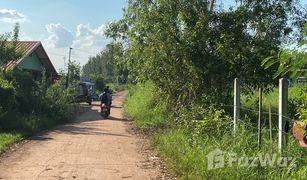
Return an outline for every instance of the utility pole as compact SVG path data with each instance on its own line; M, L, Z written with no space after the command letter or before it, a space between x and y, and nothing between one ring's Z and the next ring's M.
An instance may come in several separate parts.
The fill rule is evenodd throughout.
M69 52L69 56L67 70L66 86L67 89L69 85L69 78L70 70L71 56L71 50L74 49L70 47Z
M67 58L63 57L64 64L63 68L64 72L64 76L66 72L66 59Z

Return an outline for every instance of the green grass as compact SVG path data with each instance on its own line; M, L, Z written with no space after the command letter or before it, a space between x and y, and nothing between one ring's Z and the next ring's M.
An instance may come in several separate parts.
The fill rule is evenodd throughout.
M23 133L13 132L0 132L0 153L4 151L10 146L15 143L21 140L25 137Z
M268 111L269 107L269 103L271 103L272 112L277 113L278 113L278 108L279 94L277 86L274 90L268 93L263 93L262 103L264 112L265 111ZM290 87L288 90L288 99L291 100L297 99L301 99L305 98L306 94L307 85L296 85L298 86ZM248 108L252 109L257 110L258 106L258 100L259 92L255 91L251 97L243 94L241 94L241 100L242 106Z
M114 93L125 90L129 89L130 85L131 84L121 84L117 85L116 83L108 83L110 84L106 84L110 87L111 90L112 88L113 92Z
M273 145L270 145L268 128L264 127L262 131L262 145L260 151L257 146L257 130L250 118L240 124L236 138L233 137L231 128L225 127L222 136L210 135L210 131L204 131L207 133L199 133L197 128L175 125L171 117L166 115L166 104L157 101L154 88L152 84L148 83L134 88L130 91L130 95L127 98L124 107L129 116L133 118L136 126L144 129L158 126L160 124L168 124L167 128L158 131L151 136L151 143L155 150L166 163L169 169L177 175L179 179L304 179L307 175L307 149L300 148L297 141L291 136L289 136L289 142L283 153L283 157L297 157L296 167L279 167L275 165L274 167L267 166L261 167L259 162L256 167L240 167L240 163L232 163L231 168L227 165L223 168L208 170L208 159L207 155L213 150L218 148L227 153L236 153L238 157L258 157L259 153L263 155L273 153L277 153L277 132L274 132L274 140ZM269 94L271 100L279 98L276 92ZM231 118L226 118L222 121L229 121L231 125ZM295 94L295 91L288 94ZM209 119L213 115L208 115ZM211 134L216 134L216 132L211 132Z
M297 163L297 167L273 167L267 166L263 167L259 166L253 167L240 167L238 163L232 163L231 167L227 165L223 168L208 170L208 159L207 155L216 148L218 148L227 153L236 153L238 157L258 157L258 153L264 155L271 152L271 150L268 143L264 143L263 148L259 151L257 148L257 139L255 135L249 132L241 133L237 140L234 140L230 134L220 138L208 138L204 137L192 138L191 134L178 129L174 129L161 134L156 134L153 138L153 145L158 153L167 164L169 168L177 174L180 179L290 179L304 179L307 175L306 159L305 155L307 151L304 149L297 147L297 142L291 140L287 149L284 153L283 157L298 157ZM274 146L275 151L278 148Z
M155 91L154 87L151 83L147 83L144 85L139 85L134 87L130 89L129 95L127 96L126 101L124 105L124 108L128 116L132 117L137 128L147 128L164 126L169 118L165 110L166 108L166 104L165 102L161 102L157 103L153 102L155 98Z

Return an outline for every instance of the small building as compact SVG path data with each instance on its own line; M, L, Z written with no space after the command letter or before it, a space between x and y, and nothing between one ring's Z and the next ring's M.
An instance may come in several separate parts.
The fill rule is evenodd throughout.
M16 45L16 51L18 52L22 52L23 56L19 59L10 61L4 65L2 65L2 68L8 69L12 69L16 67L26 70L32 73L33 77L33 79L37 80L40 76L41 78L41 73L45 68L47 76L53 80L57 79L58 78L58 74L47 54L40 41L18 41Z

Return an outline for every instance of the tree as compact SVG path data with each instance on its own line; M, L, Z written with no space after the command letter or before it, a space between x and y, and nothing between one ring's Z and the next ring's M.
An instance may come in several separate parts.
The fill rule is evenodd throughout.
M117 44L113 42L114 43L107 44L105 49L99 54L95 56L90 58L88 62L83 66L82 71L83 75L89 77L94 76L94 77L98 76L102 76L106 82L110 83L111 82L116 82L125 83L127 80L127 76L128 74L126 69L122 67L122 66L117 59L121 58L122 54L122 48L120 44Z
M16 52L16 44L18 40L19 36L19 31L20 27L18 23L16 23L16 24L13 31L13 36L12 33L8 33L0 35L0 65L2 65L12 60L16 60L20 57L21 57L23 52L22 51L18 52ZM11 41L11 43L8 43L8 41Z
M102 92L105 87L105 81L103 77L102 76L98 76L95 78L97 90Z
M242 0L238 7L227 10L213 8L214 1L197 0L193 1L183 0L129 0L127 8L122 19L109 25L106 34L124 45L124 53L121 62L126 65L132 76L140 81L151 80L167 95L169 100L174 104L197 102L204 96L210 97L213 102L223 102L229 98L234 78L238 77L243 80L244 89L249 91L257 87L266 87L274 83L273 76L275 69L264 69L261 65L261 60L274 52L278 52L283 41L292 31L296 27L289 24L297 13L294 0Z
M68 65L69 75L68 80L70 85L73 85L78 84L76 83L80 81L81 69L80 65L75 62L76 61L71 61Z
M67 88L71 86L73 87L80 81L81 73L81 69L80 65L75 62L77 61L72 61L68 63L68 72L66 76L64 72L60 72L60 73L64 78L65 76L65 85L63 85ZM61 83L63 83L62 81Z

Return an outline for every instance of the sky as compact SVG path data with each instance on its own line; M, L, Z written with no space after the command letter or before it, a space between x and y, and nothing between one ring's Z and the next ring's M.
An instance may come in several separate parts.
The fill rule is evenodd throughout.
M84 65L88 60L88 56L94 56L100 52L110 40L103 35L104 30L107 23L120 19L123 14L123 9L127 4L127 0L0 0L0 34L12 31L16 22L19 22L21 27L20 32L20 40L41 41L49 57L57 70L64 69L64 57L67 64L68 59L69 47L73 47L71 59L77 61L80 65Z
M0 0L0 34L7 32L11 32L16 22L20 23L20 40L41 41L52 62L57 70L64 69L64 63L68 61L69 48L72 47L72 55L71 59L74 60L82 66L87 62L89 56L94 56L100 52L110 40L104 36L104 31L107 24L113 21L119 20L123 14L123 10L127 5L127 0ZM234 0L218 0L217 3L223 3L225 7L231 5ZM301 0L301 4L307 4L307 0Z

